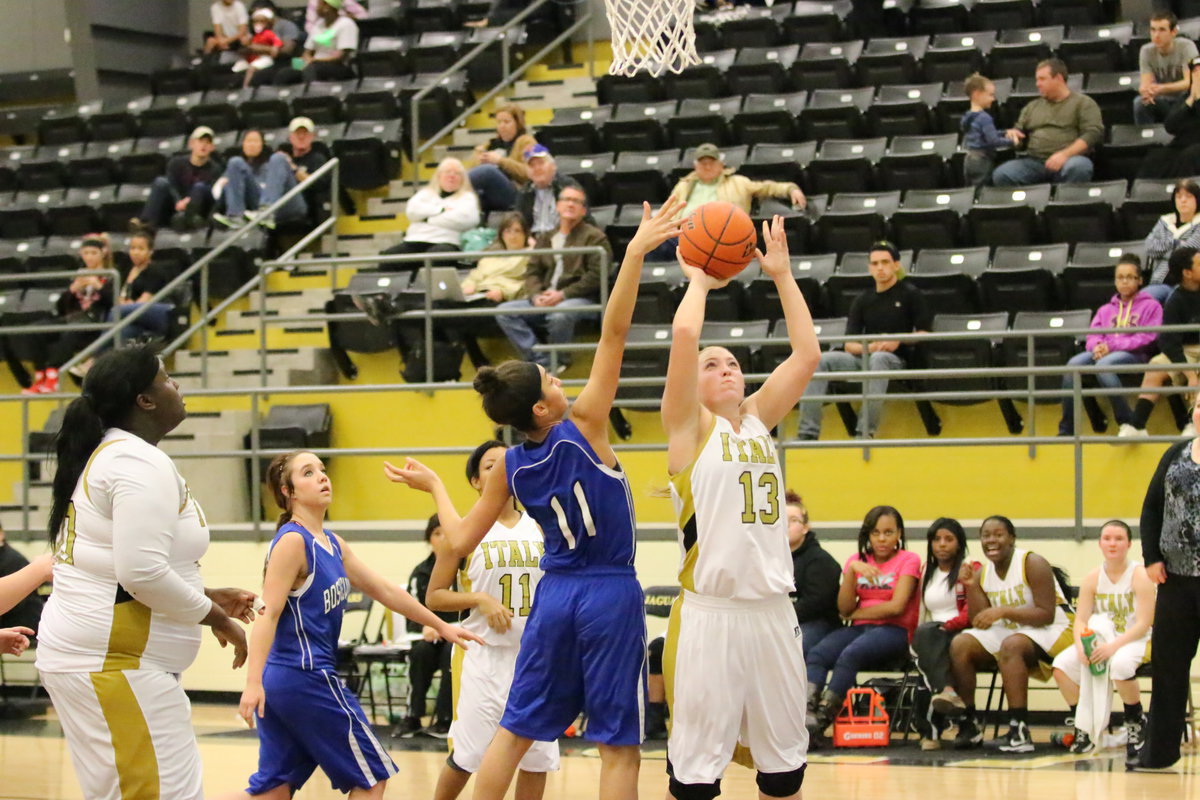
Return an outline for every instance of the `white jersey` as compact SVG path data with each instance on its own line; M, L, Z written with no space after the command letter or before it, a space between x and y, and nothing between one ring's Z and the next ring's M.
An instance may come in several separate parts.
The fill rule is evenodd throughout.
M128 431L111 428L91 456L75 488L57 544L53 574L54 589L41 617L36 665L43 672L92 672L139 669L180 673L193 662L202 640L198 622L211 611L211 602L204 594L198 563L210 545L204 514L169 457L161 450Z
M1116 582L1110 580L1103 566L1099 569L1093 612L1107 617L1112 623L1117 634L1121 636L1136 619L1136 594L1133 588L1133 574L1142 562L1130 562Z
M1007 574L1003 580L997 575L994 564L990 561L984 562L981 582L981 586L992 607L1018 607L1033 604L1033 592L1026 576L1026 560L1030 552L1021 548L1015 548ZM1070 620L1064 608L1067 602L1057 579L1055 579L1055 615L1052 623L1046 628L1055 628L1068 625ZM1000 621L1006 628L1015 629L1023 627L1020 623L1005 619Z
M683 588L698 594L725 599L756 600L790 593L794 588L794 568L788 540L782 473L773 441L764 423L749 414L741 419L740 432L735 432L730 421L714 414L714 422L692 462L670 480L682 553L679 580Z
M529 515L523 512L512 529L496 522L475 549L464 560L459 571L459 585L462 592L481 592L490 595L513 612L510 629L504 635L492 630L478 608L474 608L461 626L487 639L489 646L518 646L531 609L536 588L543 574L539 564L545 550L542 530Z

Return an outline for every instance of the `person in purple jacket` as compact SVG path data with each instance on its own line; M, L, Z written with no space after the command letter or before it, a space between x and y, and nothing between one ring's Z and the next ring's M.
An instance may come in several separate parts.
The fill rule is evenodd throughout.
M1162 325L1163 309L1155 298L1141 289L1140 259L1135 254L1124 254L1118 261L1115 268L1116 293L1108 303L1098 309L1092 320L1090 327L1099 331L1086 337L1086 350L1069 359L1068 365L1105 366L1145 363L1155 350L1157 333L1121 333L1120 328ZM1125 397L1113 394L1108 396L1118 426L1128 424L1133 416ZM1074 434L1074 399L1069 395L1063 398L1063 413L1059 425L1059 436ZM1101 387L1113 389L1122 387L1119 374L1098 372L1094 377ZM1073 390L1075 375L1067 372L1063 379L1063 390Z
M995 101L995 84L988 78L975 72L964 81L964 91L970 101L970 108L961 118L960 125L963 135L963 148L967 151L963 166L966 185L979 186L987 183L995 166L997 149L1011 147L1011 141L996 128L994 121L988 110Z

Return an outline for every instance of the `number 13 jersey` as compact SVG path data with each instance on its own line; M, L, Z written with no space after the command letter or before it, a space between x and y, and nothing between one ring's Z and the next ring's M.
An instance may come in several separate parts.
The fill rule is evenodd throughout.
M502 634L490 628L486 618L476 606L462 623L462 627L487 639L489 646L518 646L531 610L535 590L542 573L540 562L544 552L543 535L537 524L528 514L522 513L515 525L509 529L499 522L495 523L479 544L463 561L459 571L459 586L463 593L481 592L490 595L513 612L510 629Z
M779 458L768 429L756 416L742 416L739 433L728 419L714 415L714 422L691 464L670 479L672 499L676 510L679 540L683 551L679 577L682 588L703 595L727 599L752 600L788 594L794 587L793 564L789 547L783 481Z

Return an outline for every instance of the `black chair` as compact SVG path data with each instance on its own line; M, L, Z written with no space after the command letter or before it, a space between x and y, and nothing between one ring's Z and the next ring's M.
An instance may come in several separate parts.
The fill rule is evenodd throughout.
M791 270L812 314L817 317L824 313L825 304L823 284L835 271L837 256L832 254L793 257ZM758 277L751 281L746 290L746 302L748 316L755 319L766 319L773 322L782 318L783 314L777 288L773 280L765 277Z
M352 379L357 376L358 370L349 357L349 352L376 353L398 348L399 340L392 319L401 309L401 296L411 282L411 272L392 273L360 271L352 277L346 288L335 292L325 306L328 313L350 313L361 310L367 313L368 320L329 321L327 325L331 351L339 370L348 378Z
M863 115L872 102L874 94L874 88L868 87L860 89L812 90L806 107L798 115L802 138L819 140L832 139L847 139L861 137L865 129Z
M977 0L970 10L969 25L976 30L1001 30L1025 28L1033 26L1037 20L1033 0Z
M755 145L747 160L739 168L739 173L753 179L789 181L801 186L805 185L804 169L816 154L816 142L803 142L794 144L784 143L761 143Z
M927 36L914 36L895 38L873 38L869 40L856 62L856 70L859 83L865 86L878 86L913 83L919 80L919 62L923 57L929 42Z
M880 193L841 193L834 195L832 203L814 224L814 239L817 250L825 252L841 252L861 250L864 242L877 241L886 237L887 231L886 221L900 205L900 191Z
M662 347L632 347L625 349L616 396L618 402L638 401L650 409L657 409L661 401L662 387L657 385L643 386L629 385L629 379L660 379L666 374L671 340L671 325L669 321L661 324L643 324L635 323L630 326L626 339L628 344L658 344Z
M1101 243L1097 242L1079 242L1075 244L1070 264L1074 266L1102 266L1111 267L1115 265L1117 259L1126 254L1134 254L1144 261L1145 251L1145 243L1144 239L1116 242Z
M428 31L420 34L415 44L406 53L411 71L419 73L440 73L450 68L460 58L466 36L463 32L441 31Z
M610 105L624 103L652 103L664 99L662 81L646 72L633 76L601 75L596 82L597 99L600 105Z
M1131 125L1134 123L1132 105L1138 94L1139 74L1135 72L1090 71L1086 76L1085 91L1099 105L1106 126ZM1120 67L1120 60L1110 61L1102 70L1112 70Z
M1034 74L1038 63L1050 57L1063 37L1063 30L1061 26L1034 28L1000 29L999 39L988 55L987 67L989 76L1021 78Z
M1112 205L1104 200L1083 200L1081 201L1055 201L1050 203L1043 209L1042 216L1046 231L1046 239L1053 242L1108 241L1117 238L1117 219Z
M770 9L747 8L747 16L726 21L720 27L723 46L727 48L746 48L760 46L774 46L780 43L782 32L779 24L770 14ZM753 12L763 12L758 15Z
M862 40L848 42L812 42L804 44L797 59L789 70L792 86L796 89L810 90L821 89L839 89L851 87L854 82L853 64L861 53L864 47Z
M1109 127L1108 141L1100 151L1097 167L1098 176L1102 179L1117 179L1132 180L1136 179L1143 159L1150 150L1170 143L1173 137L1161 126L1140 127L1135 125L1124 125L1118 124Z
M298 405L273 405L259 425L259 444L261 448L290 450L303 449L320 449L329 447L332 418L329 403ZM269 459L260 459L258 470L259 479L264 480ZM250 434L246 435L246 447L250 447Z
M1067 244L1029 247L997 247L991 266L978 278L984 309L988 311L1002 311L1014 314L1023 311L1049 311L1058 307L1056 274L1064 268L1067 261Z
M785 320L781 317L772 321L770 338L779 341L769 343L763 346L759 354L761 372L770 373L792 354L792 348L790 344ZM818 337L832 337L845 335L848 320L844 317L837 318L813 318L813 329ZM830 350L830 345L823 341L820 345L822 351ZM852 425L847 428L848 432L854 429Z
M850 12L851 3L847 0L840 0L835 3L825 3L808 0L801 0L792 7L791 14L782 20L782 36L784 41L801 44L812 42L834 42L843 39L846 31L846 19Z
M933 107L941 97L942 86L938 83L880 86L875 101L867 110L865 121L868 134L872 136L924 136L932 133L934 128Z
M593 218L596 214L597 206L608 201L602 184L604 174L613 167L615 160L615 153L597 153L586 155L555 155L558 172L572 178L583 187L588 197Z
M1005 365L1014 367L1037 366L1062 366L1081 349L1074 335L1060 336L1039 336L1032 339L1032 353L1029 339L1022 337L1010 337L1005 339L1001 347ZM1012 326L1013 331L1038 331L1088 328L1093 313L1087 309L1074 310L1043 312L1022 312L1015 315ZM1036 375L1033 380L1034 390L1053 390L1062 388L1062 375ZM1024 377L1006 379L1003 383L1005 388L1012 390L1025 390L1029 384L1029 379ZM1035 403L1042 404L1061 403L1061 398L1041 397L1035 399Z
M618 154L614 168L601 178L601 186L609 202L619 205L634 204L640 210L643 200L656 204L665 200L671 188L667 184L667 173L678 164L678 150L665 150L648 153L624 153Z
M349 122L366 121L393 120L402 117L395 93L384 91L360 91L354 92L347 96L344 102L344 110L346 118Z
M739 49L733 65L726 70L725 77L730 90L739 96L754 93L770 94L788 90L790 83L788 72L799 55L799 44L765 46L760 42L756 45Z
M807 192L817 194L828 194L838 192L866 192L874 189L874 163L882 157L886 149L886 139L874 139L826 140L822 144L816 158L806 166Z
M729 49L705 53L701 55L702 64L687 68L678 73L668 72L663 76L663 87L666 97L681 100L688 98L715 98L727 96L729 92L724 77L724 71L733 64L736 57L736 50Z
M898 247L923 250L927 248L955 248L961 246L964 240L963 217L972 207L973 189L964 188L951 190L935 189L913 189L905 192L903 206L891 215L891 231Z
M1039 0L1037 8L1040 24L1047 25L1071 25L1073 30L1078 25L1097 25L1104 20L1108 12L1104 4L1095 0Z
M969 7L958 0L923 0L909 8L909 21L913 34L931 34L954 33L967 29Z
M754 145L761 143L783 143L797 141L800 135L796 117L807 103L807 92L789 94L769 95L749 95L745 100L741 112L735 115L732 122L734 140L743 144Z
M604 149L599 130L611 119L614 110L613 106L601 106L594 108L557 109L554 118L550 124L539 127L537 133L538 141L547 146L556 157L560 155L585 155L600 152Z
M977 313L980 309L980 298L976 279L987 267L989 256L987 248L965 248L961 249L926 249L919 253L912 273L907 279L921 290L932 313Z
M1109 71L1122 63L1124 46L1128 44L1133 34L1133 23L1127 22L1104 25L1094 24L1073 24L1068 28L1067 37L1058 45L1057 56L1065 62L1072 73L1090 74Z
M766 320L724 321L706 319L701 332L701 347L715 341L759 338L765 339L769 333L770 323ZM744 372L750 372L758 362L757 357L762 345L723 344L723 345L737 359Z
M937 134L916 136L897 136L892 139L886 152L876 163L876 178L881 189L933 189L958 185L959 181L949 167L957 149L957 134Z
M1022 187L982 187L978 196L978 203L967 212L967 224L971 239L977 245L1030 245L1041 239L1036 212L1049 201L1050 187L1047 183Z
M742 103L742 97L731 97L727 98L696 98L684 99L680 104L678 113L667 121L666 128L670 145L681 148L695 146L708 142L722 146L730 143L730 121L739 110Z
M681 296L680 292L683 282L682 276L675 263L647 263L643 268L632 319L634 323L670 327Z
M1129 195L1118 211L1125 236L1131 239L1143 238L1148 235L1161 216L1174 211L1173 194L1176 181L1168 180L1135 179L1130 186Z
M666 146L665 122L673 117L678 107L678 100L667 100L662 102L643 104L624 104L618 105L610 120L603 125L602 134L604 149L615 152L660 150Z
M403 135L401 120L349 121L342 137L332 141L333 152L340 162L342 186L353 189L366 190L384 186L397 175L400 166Z
M967 33L951 32L935 34L922 59L922 79L926 81L949 82L961 82L965 76L983 70L985 57L997 40L997 33L993 30L978 29Z
M948 370L985 370L1004 365L998 347L994 341L982 338L959 339L926 341L921 348L927 369ZM1007 331L1009 316L1005 313L983 313L979 314L938 314L933 318L932 333L965 332L978 333ZM929 393L993 393L1000 382L989 376L974 377L936 378L922 382ZM1022 430L1022 422L1011 400L1001 399L998 403L1008 429L1014 435ZM989 401L986 397L940 399L933 402L951 405L972 405Z

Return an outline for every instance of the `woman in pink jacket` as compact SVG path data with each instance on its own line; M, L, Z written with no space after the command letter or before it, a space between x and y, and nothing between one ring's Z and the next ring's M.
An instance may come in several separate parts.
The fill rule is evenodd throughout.
M1135 255L1125 254L1118 262L1115 269L1116 295L1096 312L1090 327L1099 331L1086 337L1086 351L1071 358L1067 365L1106 366L1145 363L1154 352L1157 333L1121 333L1120 328L1161 325L1163 312L1159 302L1141 288L1140 260ZM1059 426L1059 436L1072 435L1074 431L1074 403L1072 395L1063 398L1063 413ZM1113 394L1108 396L1118 426L1129 423L1132 415L1125 397ZM1112 389L1121 388L1120 375L1111 373L1097 373L1094 377L1101 387ZM1074 375L1068 372L1063 379L1063 390L1072 391L1074 384Z

